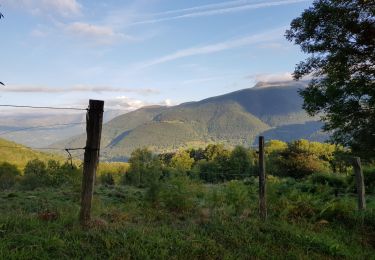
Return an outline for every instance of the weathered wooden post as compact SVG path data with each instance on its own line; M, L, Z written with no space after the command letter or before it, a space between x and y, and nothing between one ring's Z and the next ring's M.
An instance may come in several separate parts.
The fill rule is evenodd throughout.
M82 182L81 205L80 215L79 218L81 225L86 226L89 222L91 218L91 205L92 201L94 184L97 167L99 160L100 143L101 137L102 126L104 105L104 101L96 100L89 100L89 107L86 118L86 127L87 137L84 158L83 177Z
M262 220L266 220L267 216L266 197L266 181L265 168L264 147L264 138L263 136L259 136L259 210L260 216Z
M355 175L357 189L358 199L358 210L364 210L366 209L365 192L364 179L362 170L361 161L359 157L354 157L353 163L353 167Z

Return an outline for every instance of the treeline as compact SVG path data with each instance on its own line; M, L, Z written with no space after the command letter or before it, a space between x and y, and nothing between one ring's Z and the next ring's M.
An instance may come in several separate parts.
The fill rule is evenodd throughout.
M75 162L65 162L63 163L57 160L50 159L50 160L34 159L27 162L23 170L20 170L17 165L5 162L0 163L0 190L4 190L9 189L16 185L18 185L20 189L31 190L41 187L59 187L63 185L68 185L73 186L79 189L81 184L82 176L82 164ZM106 174L111 176L111 179L115 179L125 174L128 168L128 163L115 163L117 162L108 163L104 162L99 164L99 167L97 172L99 177ZM98 179L97 182L99 182L101 178Z
M210 144L205 148L180 150L174 153L154 154L146 148L136 149L131 155L129 162L130 166L126 173L121 177L120 184L127 184L139 187L146 187L153 186L156 182L177 176L184 176L194 180L198 180L208 183L218 183L233 180L243 180L258 175L258 156L256 150L240 146L230 149L221 144ZM272 140L266 143L266 167L267 175L285 178L292 178L296 180L309 178L312 183L332 185L338 189L354 187L354 182L352 174L351 160L352 156L349 150L337 145L299 140L288 143L276 140ZM375 172L374 167L366 166L365 171L365 184L370 192L375 190ZM103 183L111 179L109 173Z
M0 190L11 189L14 185L18 184L21 189L30 190L40 187L50 186L55 187L63 185L79 185L81 178L81 169L74 164L71 164L67 162L62 164L56 160L48 160L47 163L39 159L35 159L28 162L24 168L23 172L15 165L6 162L0 163Z
M133 151L128 163L100 163L96 181L104 185L113 185L117 184L128 185L144 188L157 187L162 181L176 177L185 177L192 180L210 183L219 183L234 180L242 180L258 175L258 155L256 150L239 146L230 149L221 144L210 144L206 148L190 149L182 149L173 153L154 154L148 148L139 148ZM340 146L330 144L300 140L288 143L276 140L271 140L266 143L265 149L266 155L266 169L267 175L286 178L301 179L310 178L313 182L331 185L337 187L347 187L352 181L351 155L349 151ZM36 159L28 162L22 173L16 166L5 162L0 165L0 189L7 189L18 183L22 188L31 189L42 186L57 186L65 184L79 185L82 174L82 168L74 164L64 163L54 160L50 160L46 162ZM375 189L375 172L374 167L365 167L365 183L369 192Z
M130 167L125 177L124 183L130 183L138 186L142 186L144 181L147 181L149 175L157 175L166 176L176 174L184 174L195 179L200 179L206 182L214 183L237 179L244 179L244 178L257 175L258 167L258 158L257 151L253 149L240 146L230 149L221 144L210 144L205 148L181 150L174 153L167 153L156 155L152 154L147 148L138 149L132 152L129 162ZM283 177L303 178L314 173L325 173L332 172L340 174L348 174L350 171L350 162L348 159L348 152L342 147L330 144L300 140L289 143L276 140L272 140L267 143L265 148L267 161L267 173L273 175Z

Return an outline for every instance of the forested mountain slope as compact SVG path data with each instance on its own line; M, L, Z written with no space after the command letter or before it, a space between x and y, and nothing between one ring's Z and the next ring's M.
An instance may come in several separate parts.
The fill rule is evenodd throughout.
M201 146L214 142L219 142L230 146L239 145L252 145L257 135L264 134L269 138L285 140L289 141L303 137L312 140L324 140L327 136L320 132L321 123L317 122L317 118L312 118L307 115L302 108L302 100L298 93L298 89L306 87L306 82L283 82L279 83L258 83L255 87L241 90L227 94L202 100L197 102L184 103L177 106L169 107L158 106L146 107L137 110L114 118L103 126L102 141L102 156L106 159L126 160L131 151L139 147L148 147L156 152L165 152L191 146ZM58 145L68 145L72 143L76 145L85 145L85 134L66 141Z

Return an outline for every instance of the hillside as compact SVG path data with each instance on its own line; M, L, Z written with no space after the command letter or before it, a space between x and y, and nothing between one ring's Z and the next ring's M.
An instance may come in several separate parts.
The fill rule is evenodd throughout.
M283 82L281 83L259 83L254 87L195 102L184 103L177 106L169 107L156 106L146 107L117 117L104 124L102 136L102 158L109 160L125 160L133 150L139 147L148 147L156 152L172 151L182 147L196 147L215 142L220 142L229 146L240 145L252 145L257 135L264 134L267 138L278 139L288 141L301 138L320 141L324 140L328 137L320 131L321 123L307 115L302 108L302 99L298 94L298 89L306 87L306 82ZM78 145L85 145L85 135L81 135L67 141L56 144L62 146L73 144Z
M39 159L45 161L52 159L60 161L66 160L65 158L59 155L51 154L38 151L34 150L22 145L9 141L0 138L0 162L7 162L16 165L19 169L23 169L27 162L34 159Z
M60 113L45 111L39 111L35 112L14 110L12 111L1 111L0 116L0 136L5 139L26 145L32 147L44 147L63 140L79 135L85 131L85 111L72 113L67 113L64 111ZM109 110L104 112L104 122L106 122L124 113L123 111L117 110Z

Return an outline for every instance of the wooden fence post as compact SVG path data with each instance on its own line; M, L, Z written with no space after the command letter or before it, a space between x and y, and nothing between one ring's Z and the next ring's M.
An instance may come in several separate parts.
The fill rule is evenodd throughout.
M355 175L357 189L358 199L358 210L364 210L366 209L365 192L364 179L362 170L361 161L359 157L354 157L353 163L353 167Z
M264 148L264 138L263 136L259 136L259 210L260 216L262 220L266 220L267 216L266 197L266 180L265 169Z
M96 100L89 100L89 107L86 118L86 127L87 137L84 158L83 177L82 182L81 205L80 215L79 218L81 225L87 226L91 218L91 205L96 172L99 159L100 143L103 117L104 101Z

